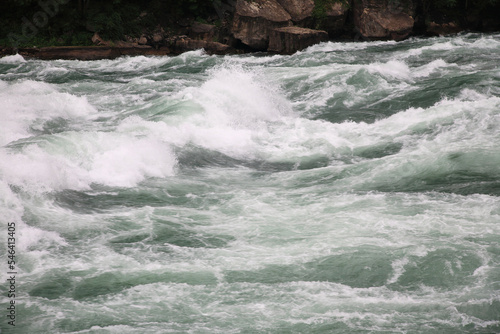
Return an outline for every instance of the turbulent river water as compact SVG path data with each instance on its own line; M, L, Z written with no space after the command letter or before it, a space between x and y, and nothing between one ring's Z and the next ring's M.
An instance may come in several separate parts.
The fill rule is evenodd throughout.
M500 333L500 35L465 34L452 37L407 40L402 42L323 43L289 56L270 55L210 56L200 50L173 57L132 57L88 62L25 60L19 55L0 58L0 200L2 291L1 329L14 333L491 333ZM8 295L8 223L15 223L15 298ZM8 304L15 300L16 326L8 325Z

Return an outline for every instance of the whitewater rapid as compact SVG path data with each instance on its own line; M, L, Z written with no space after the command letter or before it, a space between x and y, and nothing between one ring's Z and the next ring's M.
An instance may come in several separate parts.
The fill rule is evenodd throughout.
M173 57L131 57L87 62L27 60L18 55L0 58L0 226L6 235L8 222L15 222L17 265L17 325L14 331L4 320L0 328L11 333L494 333L500 331L500 68L500 35L465 34L452 37L407 40L403 42L322 43L290 56L271 55L209 56L200 50ZM2 305L9 302L6 286L2 284ZM7 242L2 238L1 257L7 259Z

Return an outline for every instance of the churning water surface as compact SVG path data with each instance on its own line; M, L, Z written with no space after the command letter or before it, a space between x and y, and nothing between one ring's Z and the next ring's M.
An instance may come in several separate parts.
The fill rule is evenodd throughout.
M403 42L323 43L291 56L266 55L210 56L199 50L174 57L130 57L97 61L38 61L11 55L0 59L0 180L1 267L7 267L7 224L15 221L17 266L16 289L17 327L8 326L3 308L1 328L18 333L500 333L500 35L465 34L447 38L411 39ZM1 284L2 305L7 305L7 284Z

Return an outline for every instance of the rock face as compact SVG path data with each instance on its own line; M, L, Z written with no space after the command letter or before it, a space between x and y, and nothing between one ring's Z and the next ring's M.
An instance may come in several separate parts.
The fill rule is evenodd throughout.
M328 40L328 36L327 32L318 30L296 27L283 27L281 28L277 28L271 31L268 51L285 54L290 54L308 47L315 44Z
M348 7L342 3L338 2L332 4L327 7L326 14L326 19L321 22L322 28L326 30L331 38L340 35L344 30L344 26L346 22L348 10Z
M214 39L216 31L216 26L214 25L207 24L196 22L195 22L191 25L189 33L189 38L201 40L211 41Z
M393 1L388 4L383 0L359 0L353 1L354 11L354 24L363 38L372 39L389 39L400 40L406 38L412 31L414 23L414 7L411 0L403 1Z
M277 28L286 27L295 24L301 27L310 28L319 26L326 31L331 38L343 34L348 11L348 6L341 3L334 3L326 5L326 12L324 18L319 19L314 15L315 5L315 0L237 0L232 29L233 36L243 44L255 50L266 50L269 44L269 38L273 30ZM273 33L275 37L277 33Z
M269 32L275 28L287 26L291 25L291 15L275 0L254 0L250 1L244 0L237 0L236 7L232 27L232 33L237 40L249 47L256 50L266 50L269 43Z
M299 24L303 23L305 20L310 21L312 18L313 11L315 6L314 0L276 0L283 8L283 9L287 11L291 17L291 19L294 23Z

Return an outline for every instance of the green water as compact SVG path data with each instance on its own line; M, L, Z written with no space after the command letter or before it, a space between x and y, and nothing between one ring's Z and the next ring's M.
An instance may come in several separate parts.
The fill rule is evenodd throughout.
M500 35L465 34L453 37L409 40L402 42L324 43L290 56L265 55L209 56L198 50L175 57L136 57L87 62L25 60L18 56L0 58L0 206L2 271L7 272L7 223L16 223L16 326L8 325L8 283L1 284L2 333L491 333L500 333Z

